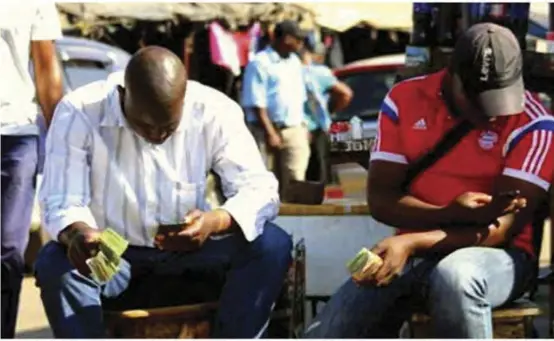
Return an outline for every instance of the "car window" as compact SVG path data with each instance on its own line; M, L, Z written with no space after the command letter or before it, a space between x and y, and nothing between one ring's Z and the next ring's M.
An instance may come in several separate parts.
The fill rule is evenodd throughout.
M396 70L387 70L385 71L369 71L349 74L338 78L343 82L350 86L353 92L353 97L351 102L348 107L341 111L334 114L333 120L349 120L352 116L356 115L363 118L373 117L377 117L381 105L384 98L395 82L396 74Z
M75 89L93 82L107 79L111 71L109 67L100 62L89 60L70 59L62 63L70 89Z

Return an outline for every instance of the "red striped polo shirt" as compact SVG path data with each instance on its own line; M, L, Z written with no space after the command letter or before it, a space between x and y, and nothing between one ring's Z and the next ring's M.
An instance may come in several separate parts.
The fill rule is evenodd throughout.
M500 176L508 176L532 183L547 191L553 178L554 168L554 150L553 145L554 119L532 93L526 92L525 111L519 114L500 117L486 127L474 130L464 137L449 153L420 175L411 185L411 195L431 204L442 206L446 205L463 193L470 191L492 194L494 181ZM378 134L370 160L382 160L405 164L409 164L435 145L442 136L456 124L456 119L451 117L440 95L440 86L445 70L433 74L403 81L394 86L385 98L379 115ZM514 245L532 254L532 227L529 223L514 240ZM399 233L411 231L400 228Z

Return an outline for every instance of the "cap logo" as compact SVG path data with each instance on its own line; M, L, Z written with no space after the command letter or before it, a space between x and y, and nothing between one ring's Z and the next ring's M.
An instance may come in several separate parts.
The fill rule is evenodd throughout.
M486 83L489 79L490 70L492 62L493 55L493 51L491 47L487 47L483 50L482 57L483 59L481 67L481 73L480 80Z

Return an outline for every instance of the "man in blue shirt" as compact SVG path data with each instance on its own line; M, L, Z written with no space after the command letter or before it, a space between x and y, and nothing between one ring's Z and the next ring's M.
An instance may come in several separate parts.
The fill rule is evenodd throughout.
M305 104L305 121L310 134L310 144L311 150L309 163L306 178L310 180L328 183L330 179L330 164L329 162L330 142L328 134L331 123L331 119L330 112L344 109L350 102L352 98L352 91L345 83L338 81L330 68L323 64L325 53L325 47L320 43L315 43L305 40L305 47L302 51L301 55L304 65L304 72L307 95L307 100Z
M302 46L306 33L301 30L295 21L286 20L275 25L272 44L256 54L253 60L247 65L243 80L243 89L241 101L246 113L246 119L269 169L275 173L280 182L281 193L283 197L291 180L304 181L308 164L310 151L308 139L308 132L304 123L304 106L306 99L306 91L304 83L302 64L296 53Z

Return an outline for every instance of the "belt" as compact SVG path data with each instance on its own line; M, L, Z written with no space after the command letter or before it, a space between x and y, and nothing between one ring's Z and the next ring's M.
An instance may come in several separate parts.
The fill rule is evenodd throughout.
M273 126L278 129L281 130L294 127L296 126L291 126L286 124L282 122L272 122ZM262 128L262 126L258 121L254 121L249 123L250 124L255 127L260 128Z
M273 122L274 126L279 129L281 130L289 128L293 127L285 124L286 123L278 122Z

